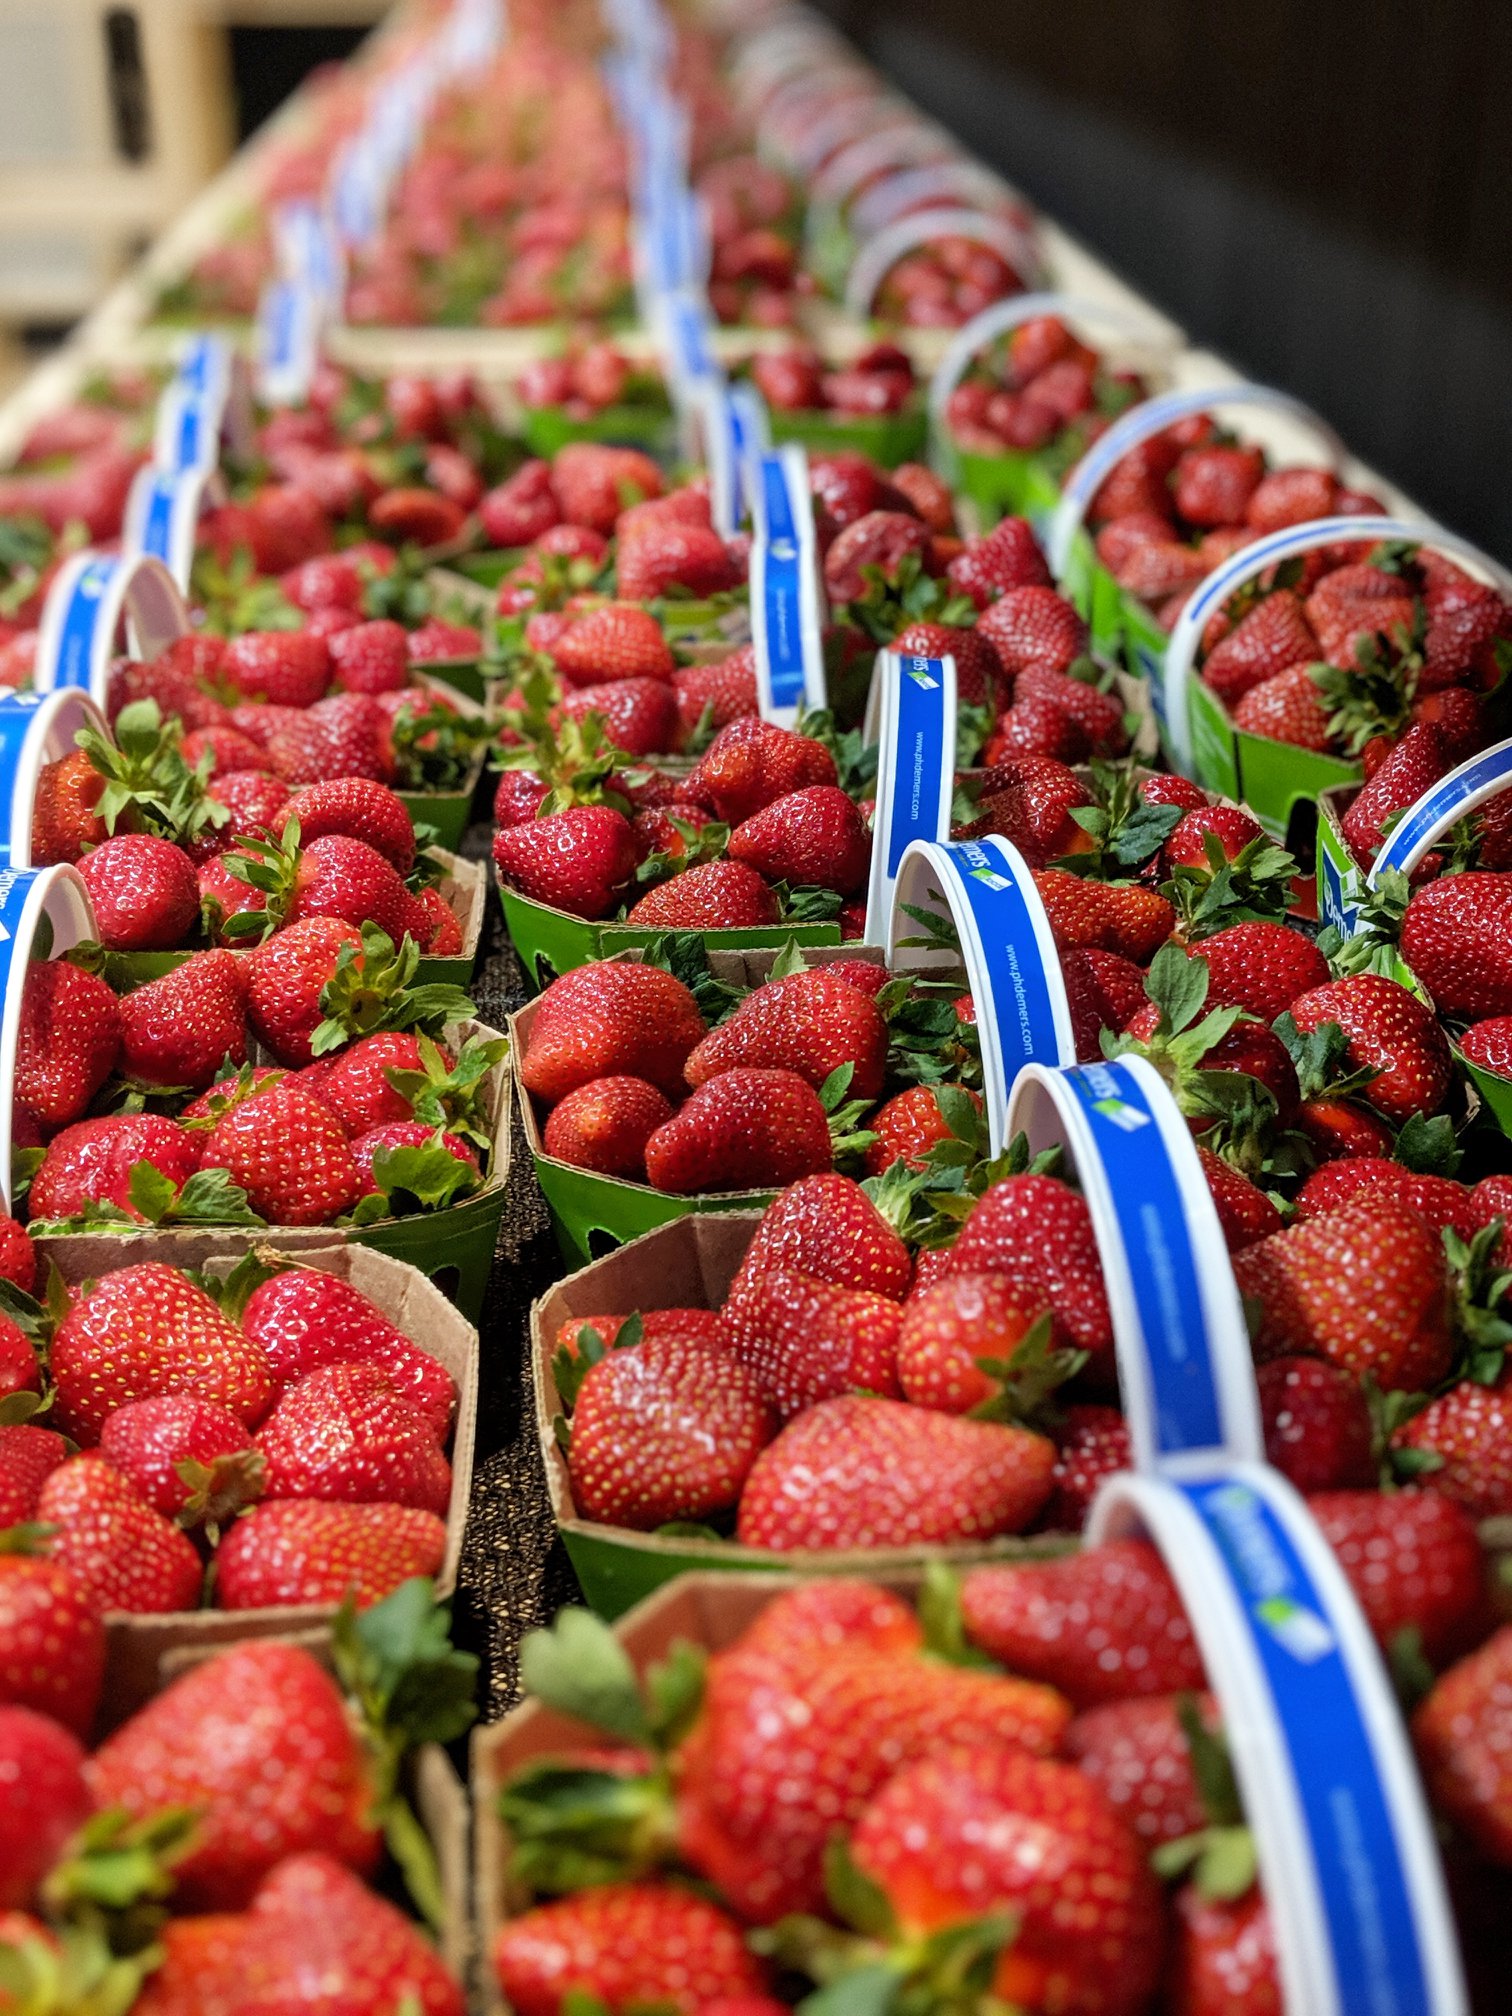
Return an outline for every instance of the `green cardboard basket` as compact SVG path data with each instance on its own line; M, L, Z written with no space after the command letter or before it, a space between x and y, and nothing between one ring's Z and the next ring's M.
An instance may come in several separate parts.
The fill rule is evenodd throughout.
M822 410L770 411L770 426L773 442L798 442L815 454L850 450L859 452L884 468L895 468L906 462L923 462L928 447L928 417L922 402L914 400L898 413L843 415Z
M519 423L519 434L532 456L550 461L563 446L579 442L595 442L636 448L664 460L674 455L677 447L677 424L669 404L664 400L613 405L587 416L573 417L561 406L523 407Z
M987 531L1005 516L1025 517L1041 536L1059 499L1059 487L1043 459L1029 452L1004 449L1000 454L988 454L952 448L949 456L955 472L952 478L953 487L974 502L982 531Z

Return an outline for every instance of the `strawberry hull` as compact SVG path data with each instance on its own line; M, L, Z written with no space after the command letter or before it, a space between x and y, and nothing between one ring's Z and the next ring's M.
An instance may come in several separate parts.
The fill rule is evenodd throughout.
M452 1481L447 1517L447 1548L436 1589L444 1596L454 1588L471 1488L477 1410L478 1332L418 1269L329 1233L293 1252L272 1236L265 1242L284 1256L344 1280L370 1299L418 1348L444 1365L457 1385L458 1403L450 1450ZM113 1715L127 1713L167 1677L169 1656L218 1648L236 1641L327 1628L337 1611L334 1606L280 1606L258 1611L200 1611L154 1615L112 1614L107 1620L109 1641L106 1697ZM69 1285L147 1260L223 1276L247 1253L247 1238L224 1229L207 1231L163 1230L125 1243L106 1235L76 1235L45 1241L45 1249Z
M565 1458L556 1441L552 1422L562 1409L551 1365L556 1335L564 1323L600 1314L663 1307L719 1307L760 1221L760 1211L749 1208L723 1216L693 1216L663 1227L566 1277L535 1304L531 1316L538 1432L552 1505L561 1536L591 1607L612 1620L681 1574L721 1571L868 1576L883 1579L921 1570L932 1560L960 1564L1065 1551L1072 1542L1065 1536L1028 1540L1010 1537L973 1546L776 1553L723 1540L662 1536L582 1519L575 1507Z

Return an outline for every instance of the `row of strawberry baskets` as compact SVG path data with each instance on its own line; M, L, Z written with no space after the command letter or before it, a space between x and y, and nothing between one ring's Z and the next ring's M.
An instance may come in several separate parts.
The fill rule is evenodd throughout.
M552 25L459 6L337 158L329 205L287 218L251 351L218 331L122 366L35 429L8 484L1 1075L8 1137L0 1412L0 1672L17 1800L0 1984L25 2009L460 2009L471 1939L478 2005L534 2012L862 2010L1466 2010L1491 1993L1512 1835L1506 1702L1512 1646L1497 1558L1512 1503L1507 1377L1512 1029L1504 698L1512 577L1366 480L1324 424L1091 299L1003 290L929 361L890 331L828 366L806 334L732 348L690 178L701 43L652 5L607 9L636 289L649 341L569 338L509 374L338 366L338 262L370 276L438 101L474 61L530 72ZM481 1316L504 1201L512 1107L571 1271L531 1312L529 1351L553 1513L587 1600L523 1646L528 1703L473 1740L471 1822L437 1745L465 1732L474 1677L444 1632L471 1491ZM808 238L859 313L915 252L962 236L966 164L804 16L704 23L766 152L809 178ZM464 992L487 923L482 872L455 851L484 791L503 923L536 996L496 1034Z

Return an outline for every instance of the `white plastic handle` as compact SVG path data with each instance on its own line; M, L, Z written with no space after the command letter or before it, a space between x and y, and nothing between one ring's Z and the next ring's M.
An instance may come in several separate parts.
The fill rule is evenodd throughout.
M957 156L943 160L897 169L861 192L850 205L849 220L857 236L868 237L913 207L951 202L977 208L1000 202L1023 202L1016 190L977 161Z
M801 707L821 709L827 701L822 639L826 611L806 450L795 442L755 457L747 466L746 479L751 496L754 533L751 551L749 596L760 713L781 725L793 726Z
M1373 888L1389 870L1409 876L1445 833L1472 810L1512 788L1512 738L1508 738L1470 758L1435 783L1404 813L1387 838L1365 880Z
M865 930L867 944L885 944L892 920L897 879L907 848L916 841L948 842L954 785L957 718L956 666L953 657L934 658L882 649L877 656L863 731L865 740L879 745L872 852Z
M864 134L832 155L814 175L809 192L810 203L841 210L868 179L880 171L936 163L953 155L956 151L950 137L939 128L920 120Z
M12 1152L14 1137L14 1093L25 980L40 924L45 916L52 928L51 956L58 956L98 933L87 887L76 869L60 865L39 869L13 867L0 870L0 990L3 994L3 1009L0 1013L0 1202L8 1213L13 1205Z
M963 237L999 253L1023 283L1030 283L1040 270L1040 257L1029 235L1006 218L966 207L943 206L909 213L883 228L858 251L847 278L843 302L848 312L862 319L871 314L876 294L890 270L904 255L942 237Z
M216 470L204 467L170 468L147 463L137 473L128 496L123 522L122 549L128 555L145 554L163 561L181 592L188 595L200 519L211 490L221 488Z
M44 764L61 760L74 751L77 732L87 726L95 729L108 741L112 739L103 713L81 689L66 686L47 693L10 691L0 696L0 811L6 815L6 831L0 835L0 867L29 868L32 864L32 824L38 782Z
M1161 1552L1183 1600L1221 1715L1248 1821L1253 1831L1287 2016L1464 2016L1468 2007L1454 1924L1428 1809L1386 1670L1348 1582L1303 1500L1280 1474L1263 1465L1219 1460L1207 1472L1175 1477L1121 1473L1103 1485L1087 1528L1091 1544L1142 1529Z
M1260 383L1243 383L1174 391L1142 402L1125 413L1097 440L1067 476L1047 540L1047 557L1058 580L1069 565L1072 544L1100 487L1126 453L1179 420L1217 408L1236 406L1262 408L1281 413L1311 429L1324 447L1336 472L1347 459L1347 449L1333 428L1310 408L1290 395Z
M1021 1069L1031 1062L1065 1065L1075 1062L1075 1042L1070 1008L1052 929L1026 862L1009 840L995 835L979 841L912 842L898 866L886 962L894 971L950 969L963 962L975 1007L982 1055L984 1100L992 1154L1006 1147L1009 1095ZM920 927L909 908L952 920L961 948L960 961L952 951L904 944Z
M318 364L322 335L329 310L316 288L302 280L278 279L265 286L257 312L257 383L260 400L270 406L294 406L306 402Z
M67 686L79 687L103 708L118 631L123 618L129 618L131 649L138 659L152 660L190 630L189 614L177 585L161 561L145 554L115 555L88 548L70 558L55 578L45 603L40 627L33 682L39 692Z
M1094 1223L1113 1322L1120 1384L1137 1467L1181 1469L1219 1454L1261 1461L1264 1449L1249 1333L1218 1215L1188 1124L1151 1062L1132 1056L1057 1070L1031 1063L1019 1074L1010 1101L1006 1134L1025 1133L1034 1153L1063 1143L1068 1148Z
M1189 597L1171 633L1166 649L1159 705L1177 767L1189 770L1192 756L1188 692L1203 634L1209 621L1237 590L1276 564L1335 543L1393 541L1428 547L1461 561L1486 576L1504 593L1512 596L1512 573L1467 541L1426 524L1384 514L1338 515L1291 526L1256 540L1216 567Z

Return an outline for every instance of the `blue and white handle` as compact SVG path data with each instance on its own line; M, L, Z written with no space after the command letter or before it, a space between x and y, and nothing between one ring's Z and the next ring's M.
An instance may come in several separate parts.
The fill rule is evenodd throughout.
M187 596L196 547L198 523L207 501L207 490L219 481L214 471L200 467L174 469L148 463L138 471L128 495L123 521L122 546L127 555L144 554L162 561L180 590Z
M326 310L318 291L303 280L276 279L266 286L258 305L256 334L257 388L260 399L269 406L301 405L308 397L318 363Z
M190 630L189 614L176 583L162 561L144 553L125 555L86 549L68 560L51 585L41 619L33 683L40 693L63 687L78 687L103 708L120 624L128 619L130 646L137 659L152 660Z
M110 740L104 714L80 688L65 687L46 694L34 691L0 693L0 818L5 822L0 837L0 869L28 869L31 865L33 815L39 778L44 765L64 758L74 751L76 732L88 725Z
M40 868L0 867L0 994L4 994L0 1018L0 1202L8 1213L13 1203L12 1150L14 1135L14 1092L25 979L44 918L51 931L50 956L58 956L98 933L87 888L75 867L59 866Z
M962 206L941 206L909 213L884 226L860 248L849 270L843 302L848 312L858 317L870 316L877 292L889 271L905 255L941 237L963 237L995 250L1023 281L1036 278L1042 264L1031 236L1006 217Z
M953 657L929 658L885 649L878 652L863 732L865 740L879 745L870 879L868 887L865 939L868 944L885 944L893 916L895 887L905 852L914 841L948 842L955 773L957 709L956 667Z
M741 421L731 397L730 386L720 371L701 380L694 390L692 406L698 443L709 475L710 513L714 528L722 538L730 538L739 530L743 514L742 467L743 463Z
M984 1100L992 1154L1001 1152L1010 1137L1007 1122L1010 1092L1021 1070L1030 1063L1070 1065L1076 1057L1071 1011L1052 930L1026 861L1006 838L991 836L979 841L915 841L908 846L898 867L888 939L888 966L897 971L951 969L963 963L974 1002L982 1055ZM903 944L921 928L904 906L952 921L961 953Z
M1034 1153L1062 1143L1068 1148L1093 1218L1112 1317L1121 1391L1138 1467L1179 1470L1220 1453L1259 1461L1264 1453L1253 1362L1245 1318L1219 1219L1186 1120L1148 1059L1129 1057L1057 1070L1031 1063L1018 1077L1010 1097L1007 1137L1024 1131Z
M1372 543L1388 541L1429 547L1467 564L1472 570L1489 578L1504 593L1512 596L1512 573L1467 541L1428 524L1386 514L1338 515L1290 526L1246 546L1215 568L1189 597L1171 633L1155 697L1178 768L1190 768L1191 740L1188 691L1207 624L1232 595L1271 567L1341 541Z
M1512 738L1506 739L1470 758L1432 786L1404 814L1387 837L1365 881L1373 889L1390 870L1408 877L1436 844L1459 820L1487 801L1512 788Z
M1142 1529L1159 1549L1179 1589L1222 1715L1274 1932L1286 2016L1464 2016L1468 2006L1454 1926L1430 1816L1388 1675L1349 1584L1306 1505L1285 1478L1264 1465L1221 1460L1181 1477L1123 1474L1108 1480L1094 1506L1087 1536L1092 1543Z
M787 444L748 463L748 480L752 494L754 533L750 561L750 610L760 712L765 718L790 727L801 709L819 709L827 704L822 640L825 608L806 452L800 444Z
M215 469L219 460L222 436L230 415L237 378L238 361L225 337L202 333L192 339L161 396L155 415L153 461L161 470Z

